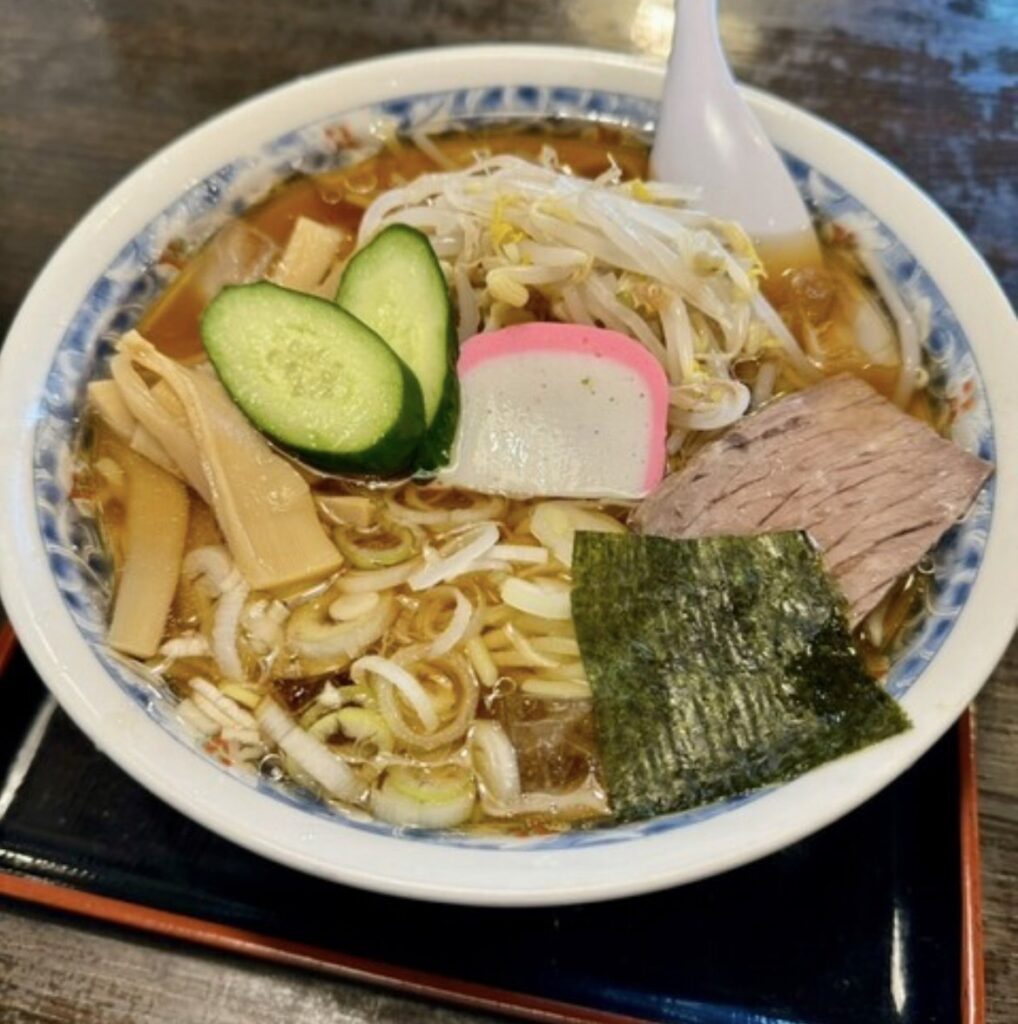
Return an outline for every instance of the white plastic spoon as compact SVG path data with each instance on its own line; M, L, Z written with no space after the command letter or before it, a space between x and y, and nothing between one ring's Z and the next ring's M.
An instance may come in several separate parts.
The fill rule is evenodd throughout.
M809 214L784 163L738 91L720 43L717 25L716 0L676 0L676 21L655 142L650 156L650 176L659 180L696 184L703 189L702 207L712 214L739 221L752 237L767 267L774 276L789 267L820 263L820 250Z

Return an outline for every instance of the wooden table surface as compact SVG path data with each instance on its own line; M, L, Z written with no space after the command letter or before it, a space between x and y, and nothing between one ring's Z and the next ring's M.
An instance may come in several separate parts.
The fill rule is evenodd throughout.
M5 330L31 281L60 239L93 202L139 161L183 131L238 100L298 75L359 58L413 47L484 41L534 41L591 45L664 57L670 37L670 0L245 0L0 0L0 333ZM971 237L1016 300L1018 284L1018 0L721 0L721 31L739 76L833 121L889 157L940 203ZM233 1022L476 1021L482 1018L283 968L272 968L0 902L0 1019L4 1024L122 1022ZM981 817L983 841L989 1020L994 1024L1018 1021L1018 645L1014 643L979 700Z

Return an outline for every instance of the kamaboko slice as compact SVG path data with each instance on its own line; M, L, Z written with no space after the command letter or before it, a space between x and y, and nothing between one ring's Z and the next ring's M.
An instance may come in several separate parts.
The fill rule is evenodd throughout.
M443 482L484 492L514 495L631 499L646 495L664 475L668 381L657 360L638 343L617 332L583 325L534 322L478 335L464 344L458 366L462 399L461 417L451 465L440 475Z

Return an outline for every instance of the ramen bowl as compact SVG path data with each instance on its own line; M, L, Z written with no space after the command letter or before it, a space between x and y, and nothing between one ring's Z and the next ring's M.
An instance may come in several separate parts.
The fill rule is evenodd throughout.
M996 463L996 473L963 523L951 531L933 553L933 582L924 615L903 642L885 683L913 720L912 730L786 783L703 808L632 824L529 837L407 830L340 816L310 795L212 760L180 721L169 696L103 644L112 582L107 559L70 496L72 452L88 380L102 372L115 340L165 284L157 259L171 240L200 241L288 174L328 169L370 140L379 123L415 132L514 119L576 118L602 121L649 134L653 129L663 68L616 54L563 48L506 46L419 52L347 66L294 82L242 104L184 136L130 175L88 214L57 251L24 302L0 356L0 580L4 605L32 662L65 710L96 745L145 787L194 820L255 852L336 882L409 897L486 905L527 905L601 900L685 883L736 867L800 839L853 809L905 770L951 726L988 677L1018 621L1018 591L1013 585L1018 547L1018 406L1018 332L1008 302L977 253L942 212L886 161L835 128L776 98L748 89L746 95L809 201L823 219L863 223L902 299L929 323L926 353L932 388L953 405L955 443Z

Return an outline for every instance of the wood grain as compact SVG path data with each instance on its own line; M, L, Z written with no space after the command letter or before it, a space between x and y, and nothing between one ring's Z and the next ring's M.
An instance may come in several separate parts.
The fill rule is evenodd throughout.
M1018 1019L1018 684L1018 643L1013 643L977 703L977 716L980 793L980 819L983 855L984 918L988 1020L993 1024L1008 1024Z
M491 40L577 43L663 56L668 46L672 14L669 0L309 0L296 4L223 0L0 0L0 329L5 329L28 286L62 236L103 192L158 147L223 107L281 81L341 62L405 48ZM768 0L720 0L724 40L739 75L835 122L893 159L956 219L997 272L1013 300L1018 296L1018 183L1018 2L1014 0ZM289 970L248 963L0 903L0 1018L4 1023L235 1022L473 1021L482 1019ZM991 1024L1018 1019L1018 648L1013 645L979 700L979 742L989 1017Z
M286 1020L306 1024L384 1024L413 1021L422 1024L483 1024L496 1018L412 1000L365 986L207 951L197 953L189 946L125 934L112 928L0 903L0 1019L6 1024L273 1024Z

